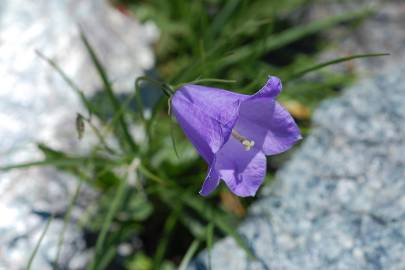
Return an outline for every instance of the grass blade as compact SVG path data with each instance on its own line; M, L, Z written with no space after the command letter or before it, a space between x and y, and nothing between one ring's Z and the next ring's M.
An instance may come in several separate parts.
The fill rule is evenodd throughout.
M53 219L53 216L51 216L48 220L42 233L31 255L27 264L26 270L31 270L33 261L34 261L36 255L41 244L41 243L45 236Z
M90 44L83 31L81 31L80 35L82 40L101 79L106 93L108 97L115 112L119 112L121 107L120 103L115 95L111 84L108 78L105 70L98 58L94 50ZM129 132L127 123L126 123L124 115L120 115L119 119L118 117L119 124L122 130L124 138L131 151L136 152L137 148L135 143Z
M184 190L174 187L170 191L166 188L160 188L157 190L160 194L161 198L165 200L170 200L174 196L179 197L179 194L183 194L180 198L187 206L195 210L201 217L210 222L212 221L216 227L218 227L223 233L232 237L235 241L246 253L254 261L256 258L251 249L243 238L239 234L229 222L224 215L222 211L216 209L209 206L199 199L194 197ZM162 179L140 165L139 168L140 172L149 178L162 183L171 183L170 181L166 181ZM168 202L169 207L171 202Z
M229 0L231 1L227 1L225 5L222 9L215 17L212 23L210 28L210 32L211 38L214 38L224 27L224 26L228 20L229 22L229 17L234 13L236 8L240 5L240 0Z
M186 270L186 269L188 265L198 248L200 242L198 240L194 240L190 246L182 260L178 269L181 270Z
M76 202L81 189L82 182L80 180L79 182L76 189L74 194L69 204L66 214L65 213L63 228L59 238L57 249L57 253L55 259L55 264L54 268L55 270L59 268L59 262L60 254L61 254L64 241L64 237L67 227L67 226L71 219L71 214L73 207L74 206Z
M276 35L272 35L263 42L258 42L251 45L242 47L234 52L233 54L225 58L219 63L221 68L238 62L253 56L259 56L266 52L280 48L304 37L332 27L338 24L367 16L371 13L370 9L365 9L360 11L350 12L344 14L326 18L327 19L320 20L301 26L297 26Z
M181 205L178 205L169 216L166 220L163 231L163 235L160 239L159 244L156 250L156 253L154 257L154 268L156 269L160 269L162 261L166 252L167 247L170 239L171 234L177 222L179 214L180 214L181 210Z
M40 52L40 51L36 50L36 54L42 59L48 63L62 78L79 96L82 102L85 106L89 112L90 115L94 113L95 112L95 108L92 103L88 100L84 94L84 93L67 75L60 67L57 63Z
M39 166L53 166L57 167L62 166L69 166L73 165L82 164L87 161L88 161L88 158L78 158L74 159L48 159L40 161L31 162L23 163L8 165L0 167L0 171L7 171L15 169L19 169L32 167Z
M174 151L177 158L180 159L180 158L177 148L174 132L175 128L173 119L170 119L170 134L172 146ZM172 117L170 116L169 116L170 118Z
M121 181L118 187L110 207L109 208L105 219L96 243L95 252L93 259L88 269L94 270L98 269L97 262L101 261L100 256L103 256L102 252L104 247L105 242L107 235L112 223L113 219L118 211L121 204L124 198L125 192L127 185L126 176Z
M102 270L107 268L110 263L114 258L117 252L117 250L115 246L111 246L103 255L98 265L97 270Z
M333 60L327 61L302 70L292 75L290 79L295 79L302 76L306 74L323 68L332 65L348 61L355 59L364 58L375 57L386 56L391 55L388 53L369 53L365 54L361 54L338 58Z
M220 211L207 205L202 201L197 198L190 196L186 194L182 197L185 203L190 207L200 214L203 218L210 222L211 220L215 226L219 228L223 233L232 237L235 241L246 253L251 259L255 260L256 258L251 249L246 242L224 216L223 212Z
M214 224L212 221L208 224L207 229L207 241L206 239L207 245L208 263L207 262L208 268L208 270L211 270L212 267L211 262L211 251L213 242Z
M190 84L198 84L207 82L220 83L229 84L238 82L235 80L229 80L213 78L203 78L201 79L197 79L190 82L179 84L173 87L176 89L177 89L185 85Z

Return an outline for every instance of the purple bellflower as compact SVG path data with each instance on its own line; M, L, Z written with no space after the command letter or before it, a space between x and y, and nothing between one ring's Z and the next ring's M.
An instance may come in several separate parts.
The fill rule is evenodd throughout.
M253 95L244 95L220 89L197 85L185 85L176 91L172 99L172 110L183 131L199 153L209 165L208 174L199 194L205 196L214 191L222 179L233 193L241 197L254 196L265 178L266 170L266 155L274 155L286 151L301 138L300 131L290 114L275 100L282 88L281 81L276 77L270 76L264 87Z

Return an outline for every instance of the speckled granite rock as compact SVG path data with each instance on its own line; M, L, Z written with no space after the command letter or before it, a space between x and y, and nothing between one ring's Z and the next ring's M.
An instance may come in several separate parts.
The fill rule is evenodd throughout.
M403 269L405 262L405 120L405 68L364 80L348 91L341 97L324 102L315 113L313 131L283 170L278 173L275 183L263 190L260 200L254 204L247 219L240 228L241 234L246 238L259 259L258 261L249 261L244 253L231 238L227 238L215 245L212 251L212 270L263 269ZM206 255L201 253L191 269L206 269Z
M338 1L334 0L325 0L321 1L316 1L306 9L306 18L310 21L330 16L361 9L370 9L374 12L364 20L361 24L349 29L345 26L328 31L328 35L335 44L335 46L321 55L321 59L328 60L348 55L375 52L386 52L392 55L389 57L369 58L348 62L342 65L337 65L332 68L337 69L343 69L363 73L378 72L385 68L398 64L403 63L405 59L405 52L404 48L405 40L405 1L401 0L342 0Z
M124 92L132 90L134 78L153 66L154 60L151 45L158 33L152 25L141 25L135 20L122 14L108 5L106 1L94 0L79 1L75 0L40 0L36 1L16 0L0 0L0 166L39 159L42 155L35 146L35 142L43 142L54 148L73 152L84 151L94 142L87 132L80 144L75 129L75 117L77 112L86 113L77 96L53 69L35 54L35 50L39 50L47 56L54 59L62 68L88 95L92 95L102 85L80 39L77 24L80 23L105 66L118 91ZM39 249L32 269L50 270L55 257L57 244L63 225L63 216L77 184L76 179L51 168L34 168L26 170L17 170L9 172L0 172L0 270L24 269L50 214L56 215ZM66 229L65 244L60 259L61 269L82 269L88 257L88 253L84 252L85 244L78 227L71 225ZM73 220L76 220L88 205L88 199L95 194L89 188L83 187L83 193L73 211Z

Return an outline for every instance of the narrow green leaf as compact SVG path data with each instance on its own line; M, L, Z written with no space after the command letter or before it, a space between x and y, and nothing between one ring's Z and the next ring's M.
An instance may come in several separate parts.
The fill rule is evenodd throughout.
M93 105L86 97L83 92L67 75L60 67L57 63L40 52L40 51L36 50L36 54L42 59L48 63L62 78L79 96L82 102L89 112L90 117L95 111L96 111L96 109Z
M364 9L359 11L349 12L343 14L312 22L306 25L302 25L290 28L279 34L269 36L263 43L259 41L251 45L244 46L234 52L233 54L226 57L221 61L219 61L219 66L222 68L253 56L259 56L265 53L287 45L304 37L330 28L338 24L367 16L371 13L371 9Z
M54 268L55 270L59 269L59 261L60 255L62 251L64 240L65 233L68 225L70 223L72 210L77 200L80 193L82 183L83 182L79 181L76 189L74 194L73 195L68 207L64 218L64 222L61 234L60 234L57 248L57 252L54 264Z
M75 159L47 159L40 161L38 161L23 163L8 165L0 167L0 171L6 171L15 169L19 169L32 167L41 166L56 166L54 167L63 166L68 166L82 164L89 159L87 158L77 158Z
M0 167L0 171L7 171L15 169L20 169L41 166L48 166L63 167L72 166L70 167L81 165L88 163L102 165L114 164L118 165L128 161L128 158L124 157L120 159L107 159L87 157L71 157L65 156L67 157L47 158L43 160L23 163L13 164L2 166Z
M208 221L212 221L221 231L227 235L231 236L235 241L246 253L250 258L255 260L256 258L251 249L245 241L235 229L228 221L224 215L224 213L207 205L198 199L188 195L184 194L182 198L187 205L199 213L202 217Z
M27 270L31 270L32 266L32 264L38 251L42 241L44 238L46 234L53 219L53 216L52 216L50 217L49 217L44 229L30 257L26 268Z
M362 54L354 55L343 57L317 64L308 68L306 68L292 75L290 79L295 79L299 77L301 77L306 74L323 68L332 65L352 60L354 59L365 58L375 57L386 56L391 55L388 53L369 53L365 54Z
M106 269L111 262L114 258L117 252L117 247L115 246L111 246L104 252L103 256L101 256L100 260L98 263L97 270L102 270Z
M229 17L234 13L235 9L239 6L240 0L229 0L222 9L215 17L210 27L210 32L211 38L214 38L217 33L221 31L224 27L225 24L229 21Z
M211 252L213 241L214 225L213 221L210 221L207 227L207 241L206 239L207 244L208 262L208 270L211 270L212 266L211 265Z
M111 84L108 78L105 70L98 58L94 50L90 44L84 33L81 31L80 35L83 42L102 81L104 86L104 89L116 113L120 111L121 106L119 101L115 95ZM127 123L126 123L124 115L121 115L118 119L125 140L131 151L135 152L137 149L136 145L129 131Z
M177 158L180 159L179 152L178 154L177 147L174 134L174 129L175 129L173 120L171 118L170 121L170 133L172 145L174 151Z
M125 193L127 185L126 176L121 181L118 187L110 207L109 208L104 221L96 243L95 252L91 263L88 268L89 269L94 270L98 269L98 263L100 262L103 255L104 246L106 238L111 226L113 220L121 205L124 198Z
M139 164L138 170L146 177L149 179L154 181L162 185L163 186L171 185L172 183L172 182L165 179L165 180L158 176L152 172L146 167L142 164Z
M162 261L166 252L167 247L170 239L170 237L177 222L181 209L181 205L178 204L178 205L172 212L168 217L166 220L163 231L163 236L160 238L158 248L157 246L155 257L154 255L154 260L153 264L155 269L160 269Z
M238 81L234 80L217 79L215 78L203 78L201 79L197 79L193 81L176 85L174 88L177 89L187 84L198 84L208 82L225 83L235 83Z
M203 218L208 221L214 222L215 226L219 228L222 232L234 238L235 242L242 248L251 259L255 260L256 258L252 251L248 245L245 241L228 221L226 217L222 211L213 208L209 206L202 201L190 195L179 187L173 186L173 188L169 190L166 188L162 188L158 187L158 191L162 199L166 200L170 200L169 196L179 196L179 194L182 194L181 199L187 206L195 210ZM139 169L145 176L158 182L168 184L173 182L166 181L155 175L140 164Z
M182 260L178 269L181 270L186 270L188 265L190 262L192 258L197 250L200 243L198 240L194 240L190 246Z

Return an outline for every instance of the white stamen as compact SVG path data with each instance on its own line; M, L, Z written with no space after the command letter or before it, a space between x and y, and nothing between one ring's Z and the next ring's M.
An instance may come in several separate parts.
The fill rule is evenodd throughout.
M255 142L252 140L250 140L245 137L235 130L232 130L232 136L241 142L241 143L245 148L246 151L248 151L254 146Z

